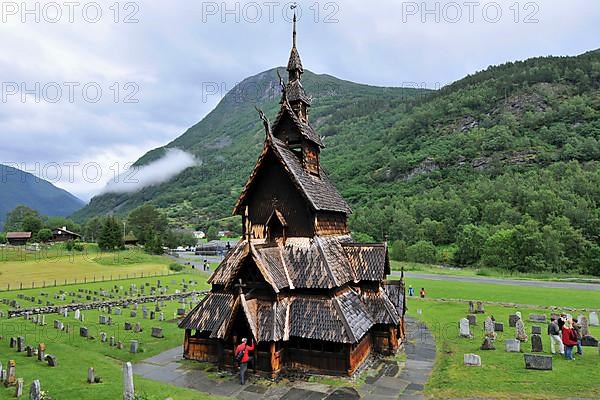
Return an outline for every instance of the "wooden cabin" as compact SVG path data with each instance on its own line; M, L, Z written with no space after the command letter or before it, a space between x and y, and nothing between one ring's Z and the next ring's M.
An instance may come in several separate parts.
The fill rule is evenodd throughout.
M52 241L55 242L65 242L71 240L80 240L82 236L74 232L70 231L65 227L61 227L63 228L58 228L53 230L52 233Z
M242 338L253 339L257 345L254 352L256 370L273 376L285 370L298 370L330 375L352 375L372 352L392 355L403 342L404 280L384 281L390 270L387 244L361 244L354 242L349 233L347 221L351 209L320 166L320 151L325 146L309 122L310 99L306 94L301 82L303 69L296 46L296 31L294 18L294 39L288 67L289 81L282 88L281 108L272 126L261 111L266 135L264 147L234 209L234 214L242 215L243 237L227 255L209 280L213 290L180 321L179 327L185 330L184 358L212 362L224 368L233 365L235 347Z
M22 246L26 245L28 241L32 239L32 233L30 232L8 232L6 235L7 240L8 244L15 246Z

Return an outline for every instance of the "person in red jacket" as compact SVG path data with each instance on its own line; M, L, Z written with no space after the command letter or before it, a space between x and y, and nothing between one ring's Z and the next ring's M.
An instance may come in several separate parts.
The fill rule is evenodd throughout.
M242 343L237 346L235 353L235 355L243 351L243 355L240 364L240 384L243 385L245 384L245 374L247 369L248 363L252 361L253 358L249 356L249 351L254 351L254 345L253 341L250 345L247 345L247 339L243 337Z
M562 328L562 340L565 347L565 358L568 360L574 360L573 353L573 347L577 345L577 337L576 333L574 329L572 329L573 325L571 319L567 320Z

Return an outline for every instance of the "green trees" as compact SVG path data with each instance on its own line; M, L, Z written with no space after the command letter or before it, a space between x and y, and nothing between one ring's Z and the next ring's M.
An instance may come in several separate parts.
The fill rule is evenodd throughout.
M0 232L0 244L6 244L7 242L6 233L2 232Z
M42 242L46 242L50 240L52 237L52 232L50 229L46 228L39 230L39 232L37 234L37 239Z
M107 217L104 222L98 240L98 245L101 250L107 251L111 251L124 248L123 239L123 234L121 225L119 221L114 217Z
M214 226L210 226L206 233L206 237L208 241L217 240L219 239L217 230Z
M438 257L438 253L437 249L433 243L426 241L421 240L417 242L406 249L406 260L415 262L432 264L437 262Z
M20 205L8 213L6 222L3 229L7 232L14 231L26 231L34 233L38 232L42 225L41 217L38 212L26 206Z
M127 219L127 225L140 242L140 244L144 244L156 235L163 236L168 228L167 218L152 205L146 204L134 209L129 215Z

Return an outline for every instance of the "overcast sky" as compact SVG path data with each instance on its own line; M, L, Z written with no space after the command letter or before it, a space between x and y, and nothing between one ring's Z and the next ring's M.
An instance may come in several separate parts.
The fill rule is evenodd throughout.
M20 1L0 3L0 75L3 88L0 109L0 163L17 166L47 179L86 200L101 190L104 184L147 151L171 141L207 114L227 91L244 78L286 63L291 43L289 3L272 1L244 2L208 2L185 0L120 2L108 1L69 3L27 0L25 9ZM574 55L600 47L600 2L589 0L497 1L465 2L439 1L416 2L347 0L332 2L298 2L302 14L298 26L298 46L305 68L361 83L384 86L422 86L436 88L494 64L546 55ZM216 82L222 89L213 94Z

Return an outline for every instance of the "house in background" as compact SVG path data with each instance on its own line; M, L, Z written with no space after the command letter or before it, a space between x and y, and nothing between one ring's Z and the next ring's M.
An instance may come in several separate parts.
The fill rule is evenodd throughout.
M199 239L204 239L206 236L205 232L201 231L193 231L192 233L196 239L201 240Z
M52 232L52 241L57 242L65 242L71 240L76 240L81 239L81 235L78 234L70 231L65 227L61 227L63 228L54 229Z
M7 235L7 240L10 245L17 246L22 246L26 245L28 241L32 239L32 233L30 232L8 232Z

